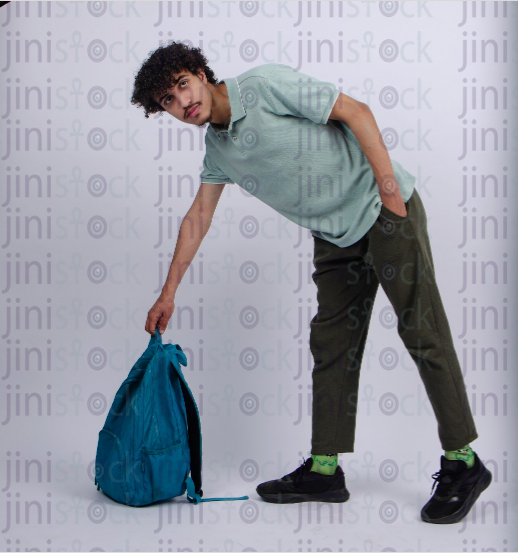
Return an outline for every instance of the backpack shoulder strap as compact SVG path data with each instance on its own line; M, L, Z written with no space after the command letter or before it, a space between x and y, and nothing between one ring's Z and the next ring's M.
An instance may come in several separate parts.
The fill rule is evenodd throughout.
M201 497L203 493L201 489L202 483L202 477L201 473L202 465L201 461L202 451L201 432L198 409L191 392L182 375L181 379L182 389L186 410L188 425L188 434L191 462L191 477L194 484L196 493Z
M202 499L201 496L194 491L195 487L193 481L189 476L186 480L187 490L187 497L188 501L192 503L197 504L201 502L218 501L241 500L248 500L250 496L233 497L211 498L206 498Z
M191 476L186 478L187 494L187 500L195 504L200 502L211 501L246 500L250 498L245 496L231 498L227 497L223 498L212 498L202 499L203 493L201 488L202 484L202 439L200 422L198 408L181 370L179 363L187 367L187 360L180 346L178 344L165 346L170 356L171 361L179 376L186 410L188 426L188 435L191 459Z
M187 359L181 348L178 344L168 344L165 348L172 363L175 368L180 379L182 393L186 410L188 429L188 437L191 461L191 475L195 488L195 492L201 496L203 493L201 489L202 484L201 467L201 456L202 450L200 420L197 406L190 389L184 377L179 364L187 366Z

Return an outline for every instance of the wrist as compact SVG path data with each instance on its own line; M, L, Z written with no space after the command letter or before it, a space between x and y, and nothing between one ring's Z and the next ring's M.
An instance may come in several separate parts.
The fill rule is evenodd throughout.
M396 214L404 217L407 216L407 210L406 205L402 198L403 197L397 198L391 197L389 198L385 197L384 199L382 196L382 204L388 209Z
M162 289L161 296L165 299L170 298L174 299L176 292L176 287L170 284L166 283L163 287Z

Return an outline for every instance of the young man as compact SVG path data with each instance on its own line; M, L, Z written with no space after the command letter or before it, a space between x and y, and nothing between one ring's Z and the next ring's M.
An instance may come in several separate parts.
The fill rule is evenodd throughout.
M439 437L445 453L441 458L441 469L433 475L435 493L421 511L422 521L449 524L463 519L492 477L470 445L477 435L449 325L436 283L423 203L414 186L415 178L389 157L370 107L339 92L334 84L313 79L282 64L264 64L235 77L217 81L201 50L175 42L159 48L146 60L136 77L132 103L145 109L145 116L164 111L182 122L207 128L201 186L181 228L171 267L161 295L148 314L145 330L152 334L157 324L162 334L172 314L176 289L208 230L220 196L226 183L236 183L298 225L311 229L315 246L313 279L317 287L318 312L311 322L310 345L314 359L311 457L289 475L259 485L256 492L266 501L280 503L311 501L343 502L349 498L343 472L338 463L338 453L353 452L359 374L375 295L380 282L398 316L398 332L418 368L437 420Z

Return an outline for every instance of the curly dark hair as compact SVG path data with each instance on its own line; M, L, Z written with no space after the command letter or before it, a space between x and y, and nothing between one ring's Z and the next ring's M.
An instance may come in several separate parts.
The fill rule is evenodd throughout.
M200 48L192 47L180 42L171 41L168 45L163 45L151 53L143 63L135 78L134 87L131 104L144 108L146 119L151 114L165 111L163 107L154 99L156 95L164 93L173 84L172 76L182 70L187 70L194 74L198 74L200 69L203 69L209 83L214 85L218 84L215 74L207 65L207 59Z

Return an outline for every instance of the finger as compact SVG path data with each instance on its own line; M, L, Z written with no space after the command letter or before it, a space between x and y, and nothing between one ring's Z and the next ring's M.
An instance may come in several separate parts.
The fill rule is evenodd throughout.
M146 325L146 329L149 333L153 335L154 334L154 330L157 324L158 317L157 316L149 315L148 318L148 324Z
M160 334L163 334L165 331L167 327L168 320L164 317L161 317L158 323L159 330Z

